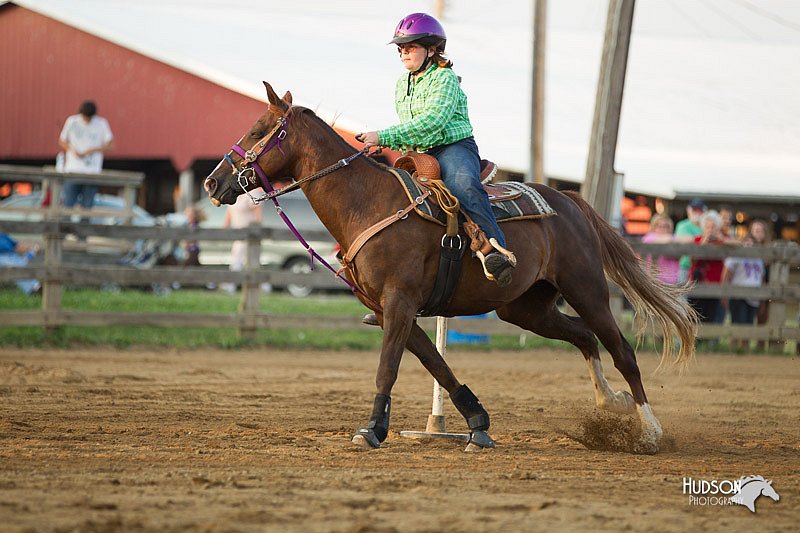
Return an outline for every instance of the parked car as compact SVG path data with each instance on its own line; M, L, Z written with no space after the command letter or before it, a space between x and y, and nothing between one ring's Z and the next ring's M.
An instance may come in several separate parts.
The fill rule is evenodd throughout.
M15 220L38 221L43 220L43 212L33 212L25 213L5 210L5 208L36 208L42 206L42 199L41 190L37 190L27 195L14 194L0 202L0 220ZM120 197L106 194L96 194L94 207L105 210L117 210L121 213L119 217L111 216L92 216L89 220L89 224L101 224L114 225L123 223L122 215L124 208L124 199ZM155 217L137 205L133 205L132 210L133 217L132 224L138 226L153 226L158 224Z
M152 239L132 241L105 237L89 236L84 243L71 239L65 239L63 250L65 261L73 263L106 264L124 263L139 267L148 267L154 265L160 254L165 253L169 243L160 242L155 231ZM42 204L42 194L40 189L26 195L16 194L0 201L0 220L39 221L44 218L44 211L21 212L13 211L7 208L39 208ZM89 217L89 224L108 225L119 225L124 223L124 215L125 203L123 198L106 194L96 194L95 199L95 208L110 211L118 211L120 215L98 215ZM157 227L168 224L165 220L154 216L135 204L132 208L132 225ZM28 242L41 241L41 235L13 235L16 239ZM78 220L77 214L73 219Z
M300 274L311 272L309 253L294 237L286 239L263 239L261 248L260 265L278 268ZM301 191L293 191L280 197L279 202L283 210L301 234L306 234L310 231L328 233ZM199 260L202 265L230 265L232 243L221 241L201 241ZM223 228L226 207L215 207L206 199L202 199L193 205L205 215L205 220L200 226L206 228ZM325 239L306 240L314 250L336 269L339 264L335 256L339 247L331 236ZM286 230L286 224L276 211L272 202L268 201L260 204L263 211L262 226L276 230ZM312 288L304 284L291 284L286 288L293 296L304 297L312 292ZM325 268L315 260L315 269ZM349 290L347 286L342 284L343 290Z

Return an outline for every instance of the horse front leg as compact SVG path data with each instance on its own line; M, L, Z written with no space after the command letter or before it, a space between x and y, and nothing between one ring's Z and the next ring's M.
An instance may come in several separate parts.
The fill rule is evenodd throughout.
M407 302L384 303L383 326L384 333L376 380L377 393L374 400L372 414L367 425L358 429L352 438L352 442L367 449L379 448L381 443L387 438L389 427L391 403L391 391L396 380L404 348L408 340L411 329L414 323L415 308Z
M489 415L478 399L466 385L460 384L442 356L426 333L415 321L412 327L406 348L418 358L423 365L444 389L448 391L452 402L465 419L470 430L470 440L466 451L472 451L483 448L492 448L496 445L487 432L490 425Z

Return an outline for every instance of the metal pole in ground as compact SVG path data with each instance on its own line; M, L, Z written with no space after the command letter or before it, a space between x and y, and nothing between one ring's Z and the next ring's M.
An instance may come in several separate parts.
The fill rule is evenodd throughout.
M433 391L432 411L428 418L425 431L401 431L400 435L404 437L423 439L424 438L446 438L458 440L465 442L469 441L470 435L462 433L450 433L446 432L446 427L445 418L443 410L444 402L444 389L434 378ZM436 321L437 325L436 336L436 347L442 357L446 357L446 351L448 324L448 318L439 316Z

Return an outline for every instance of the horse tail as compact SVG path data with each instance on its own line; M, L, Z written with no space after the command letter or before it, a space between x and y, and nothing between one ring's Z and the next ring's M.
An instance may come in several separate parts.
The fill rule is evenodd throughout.
M577 192L565 191L564 193L579 207L594 228L599 238L603 268L610 279L620 286L634 309L634 319L637 341L643 338L647 326L651 323L657 323L663 333L663 344L661 360L657 370L661 369L667 362L677 365L681 371L685 370L694 357L698 314L686 301L684 297L690 286L677 286L662 282L648 269L630 246ZM678 340L677 347L674 339Z

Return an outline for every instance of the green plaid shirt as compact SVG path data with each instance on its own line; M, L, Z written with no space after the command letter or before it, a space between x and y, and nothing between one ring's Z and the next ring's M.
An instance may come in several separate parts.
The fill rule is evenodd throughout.
M473 130L468 117L467 98L460 86L458 76L449 68L440 68L435 64L415 78L409 79L410 74L404 74L397 82L395 92L395 107L400 120L399 124L378 131L379 144L398 150L416 150L424 151L436 146L450 144L473 135Z

